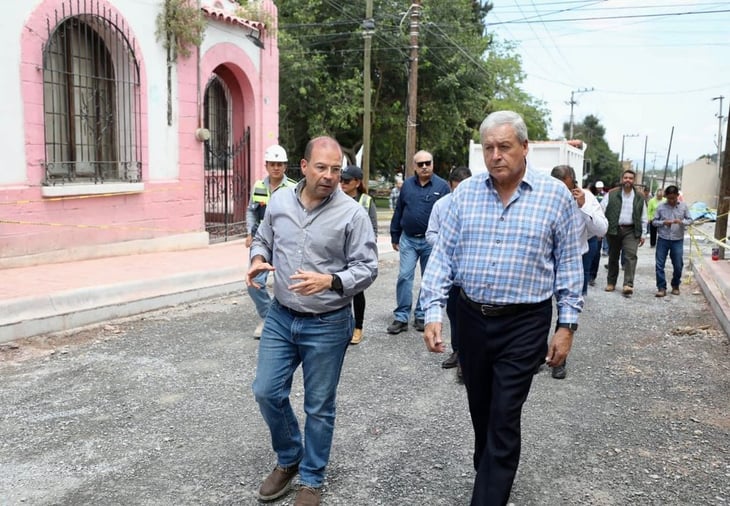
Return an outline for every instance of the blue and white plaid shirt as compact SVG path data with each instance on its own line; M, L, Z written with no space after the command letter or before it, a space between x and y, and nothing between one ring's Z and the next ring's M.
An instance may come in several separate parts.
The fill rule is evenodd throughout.
M555 296L558 307L558 321L566 323L576 323L583 306L582 290L583 274L577 207L571 194L563 183L528 166L524 178L505 208L488 173L478 174L462 182L454 192L425 271L421 288L421 301L427 323L442 321L441 308L445 306L449 288L454 284L461 286L468 297L477 302L496 305L537 303Z

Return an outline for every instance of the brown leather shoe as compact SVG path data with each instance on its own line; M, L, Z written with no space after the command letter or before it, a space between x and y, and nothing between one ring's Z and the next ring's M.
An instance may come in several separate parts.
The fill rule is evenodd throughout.
M321 493L319 489L313 488L306 486L301 486L295 498L294 506L319 506L320 504Z
M679 295L680 293L680 291L678 287L671 289L672 296L673 295Z
M631 286L625 285L623 287L623 292L622 290L623 295L632 295L633 293L633 289Z
M362 329L355 328L350 342L351 345L356 345L360 343L363 337L363 333Z
M298 465L296 465L286 468L277 465L260 486L258 493L258 498L262 501L271 501L280 497L287 493L290 489L290 485L298 471Z
M666 295L666 290L662 289L661 289L656 292L655 297L665 297Z
M607 292L613 292L615 289L615 285L611 284L608 284L605 288L604 290Z

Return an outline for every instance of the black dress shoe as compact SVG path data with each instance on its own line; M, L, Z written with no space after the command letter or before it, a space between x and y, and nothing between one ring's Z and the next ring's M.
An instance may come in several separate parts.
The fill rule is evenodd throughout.
M397 334L408 330L408 326L407 322L397 321L399 320L394 320L391 325L388 326L387 331L390 334Z
M452 352L450 356L442 362L441 367L445 369L455 368L458 364L458 353L456 352Z
M457 364L457 369L456 373L457 381L459 384L464 384L464 378L462 369L460 365L461 364Z
M414 322L414 328L416 331L423 332L425 328L425 324L423 319L415 319Z
M566 367L566 366L567 365L563 364L552 368L552 373L551 371L552 378L557 379L565 379L567 374Z

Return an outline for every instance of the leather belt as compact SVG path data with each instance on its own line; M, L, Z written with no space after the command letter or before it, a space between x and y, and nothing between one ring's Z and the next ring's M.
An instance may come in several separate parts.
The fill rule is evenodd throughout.
M512 304L502 305L484 304L476 302L468 298L462 288L460 291L460 297L469 307L478 312L485 317L496 317L513 315L532 310L537 309L545 305L550 303L551 299L536 303Z
M406 234L409 235L410 237L417 238L424 238L425 236L425 234L421 233L423 234Z
M619 227L624 228L632 228L635 226L632 224L620 224Z
M283 305L277 301L277 304L284 310L291 314L293 316L301 318L308 318L326 316L342 310L343 309L349 306L344 306L338 309L322 313L317 313L303 312L297 311L293 309Z

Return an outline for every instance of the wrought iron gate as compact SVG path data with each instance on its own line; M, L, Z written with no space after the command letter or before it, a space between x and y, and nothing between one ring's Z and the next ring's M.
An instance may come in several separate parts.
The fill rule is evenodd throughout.
M204 161L204 198L206 230L209 234L210 242L225 241L246 235L246 211L250 189L250 127L245 130L237 141L233 141L233 126L236 116L232 108L231 93L224 79L215 73L206 87L204 102L204 125L210 132L210 139L205 142Z
M205 225L210 237L210 242L219 242L246 236L246 211L250 189L250 128L247 129L243 137L238 141L232 144L211 142L213 138L205 143L205 168L204 183Z

